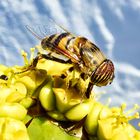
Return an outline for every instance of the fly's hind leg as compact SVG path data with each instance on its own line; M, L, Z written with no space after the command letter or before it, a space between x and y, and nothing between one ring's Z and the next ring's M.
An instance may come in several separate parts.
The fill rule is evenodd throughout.
M39 54L38 56L34 58L32 65L33 69L34 68L36 67L39 60L44 58L45 59L55 61L61 63L68 64L66 63L71 63L71 60L69 59L66 61L62 59L58 58L55 57L49 54Z
M59 58L57 58L53 56L51 54L39 54L39 59L37 60L37 58L35 58L35 60L34 60L35 62L33 62L33 65L35 65L36 66L39 59L43 59L44 58L44 59L52 60L52 61L55 61L60 63L68 64L69 63L69 64L72 63L71 60L69 59L65 61L65 60ZM36 61L37 61L37 62Z
M28 71L29 70L35 69L38 63L38 61L44 58L45 59L55 61L61 63L68 64L69 63L70 65L71 61L69 58L67 61L66 61L62 59L58 58L55 57L50 54L38 54L33 60L32 64L27 68L24 70L20 72L16 72L15 74L20 74Z

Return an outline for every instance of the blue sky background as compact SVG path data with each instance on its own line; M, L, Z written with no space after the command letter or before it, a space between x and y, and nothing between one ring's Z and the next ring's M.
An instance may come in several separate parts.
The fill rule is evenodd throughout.
M18 64L22 65L23 63L20 53L21 49L23 49L29 53L30 48L35 46L40 42L26 30L25 25L29 25L33 26L38 25L48 25L49 23L48 17L50 16L58 23L62 25L75 34L84 36L95 42L108 57L114 61L115 67L115 74L116 76L114 82L109 86L100 88L96 86L94 90L98 93L98 92L106 93L101 96L100 101L106 103L110 96L112 100L111 105L119 105L124 102L128 103L128 108L131 108L135 103L140 104L140 1L138 0L68 0L70 1L58 0L16 0L13 1L9 0L0 0L0 5L0 63L10 66Z

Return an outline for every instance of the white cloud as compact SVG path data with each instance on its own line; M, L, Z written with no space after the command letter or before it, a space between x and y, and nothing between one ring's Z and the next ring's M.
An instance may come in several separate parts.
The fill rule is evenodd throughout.
M140 11L140 0L129 0L130 2L130 7L131 5L133 9L138 10Z
M107 42L107 46L108 52L110 56L112 55L112 51L114 46L115 40L112 34L107 26L105 21L102 15L102 11L100 9L96 4L94 7L94 16L93 17L96 23L97 24L100 31L102 35L106 41Z
M62 10L62 8L58 0L53 0L53 2L50 2L50 0L42 0L42 3L43 1L45 5L49 7L51 15L52 15L54 19L58 22L60 22L66 26L69 26L69 24L67 20L67 18Z
M111 10L111 12L115 14L121 22L122 21L126 18L125 17L123 12L123 8L126 7L130 7L135 10L140 11L140 0L105 0L106 3Z
M13 11L17 13L22 13L23 15L23 12L31 12L36 14L37 12L35 9L34 4L33 6L32 1L25 0L23 1L15 1L5 0L5 4L3 1L3 5L4 5L6 9L7 6L7 11L10 10L8 11Z
M90 29L89 29L84 17L83 13L82 12L82 7L83 9L82 5L82 1L78 0L77 1L75 0L71 0L71 5L73 10L70 11L70 18L72 22L73 23L71 23L74 29L74 31L80 35L84 36L91 40L93 40L93 34L91 34Z
M112 12L113 13L117 16L119 20L123 21L124 20L124 16L122 11L122 7L126 4L125 1L126 0L105 0L106 3Z
M140 70L131 65L132 64L123 63L119 62L121 63L115 63L115 64L117 71L121 72L125 74L128 74L133 76L140 77Z

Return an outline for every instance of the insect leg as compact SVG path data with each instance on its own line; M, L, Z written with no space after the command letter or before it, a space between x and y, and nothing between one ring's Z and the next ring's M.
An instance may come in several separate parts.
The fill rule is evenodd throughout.
M93 87L93 83L90 82L88 85L88 87L85 93L85 94L88 99L90 95Z
M72 63L70 59L69 59L66 61L62 59L58 58L55 57L49 54L40 54L40 55L36 57L33 61L33 65L35 68L37 64L39 59L44 59L42 58L54 61L61 63L67 64L68 63Z
M70 59L69 59L66 61L55 57L50 55L51 54L37 54L39 55L35 57L31 65L26 69L20 72L16 72L15 74L20 74L28 71L29 70L36 68L37 64L39 60L44 58L45 59L46 59L54 61L61 63L67 64L70 63L68 64L72 63Z

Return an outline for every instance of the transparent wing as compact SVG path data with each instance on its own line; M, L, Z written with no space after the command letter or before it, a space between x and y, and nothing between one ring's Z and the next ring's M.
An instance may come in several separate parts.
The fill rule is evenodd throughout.
M37 38L40 40L41 40L47 36L55 34L64 33L62 32L67 32L73 35L74 36L76 36L71 33L61 25L60 25L53 20L54 19L48 18L47 17L46 24L41 24L31 25L27 25L25 26L27 29L28 30Z
M94 69L99 65L101 65L99 64L105 60L105 57L98 47L96 46L92 43L87 43L86 46L85 45L82 49L81 47L81 55L84 62L86 66L90 67L90 68Z

